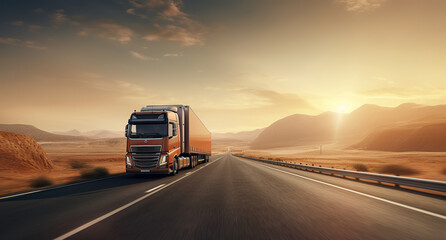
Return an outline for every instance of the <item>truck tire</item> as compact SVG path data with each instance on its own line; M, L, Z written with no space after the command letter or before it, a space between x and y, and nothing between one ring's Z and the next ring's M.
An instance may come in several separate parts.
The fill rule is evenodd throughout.
M190 169L193 169L195 167L194 164L194 156L190 156L190 167L189 165Z
M177 174L178 172L178 160L175 160L174 163L173 170L171 174L173 176Z

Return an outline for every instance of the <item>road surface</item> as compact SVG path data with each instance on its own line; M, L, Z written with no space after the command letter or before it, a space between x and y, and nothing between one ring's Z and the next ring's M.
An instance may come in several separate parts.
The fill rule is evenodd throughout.
M229 154L212 157L209 163L201 164L194 169L182 171L177 175L168 177L124 175L15 197L0 199L0 239L7 239L375 239L446 239L446 200L442 198L339 178L242 159Z

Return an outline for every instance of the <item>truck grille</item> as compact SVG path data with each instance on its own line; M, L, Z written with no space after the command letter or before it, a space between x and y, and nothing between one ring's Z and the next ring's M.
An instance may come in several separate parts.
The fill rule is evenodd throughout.
M160 158L160 153L142 153L144 154L133 153L132 156L133 162L135 167L141 169L152 169L157 167L158 162Z
M161 146L146 146L142 145L144 146L131 146L131 151L134 153L157 153L161 152Z

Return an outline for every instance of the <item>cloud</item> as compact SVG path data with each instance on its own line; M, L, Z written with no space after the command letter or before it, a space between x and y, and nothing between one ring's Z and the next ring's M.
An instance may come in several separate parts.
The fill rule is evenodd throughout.
M150 41L162 39L166 39L166 40L179 42L186 46L200 45L203 44L203 33L197 32L192 32L187 29L186 28L174 25L170 25L162 26L158 24L154 24L155 31L143 37L146 40Z
M92 27L86 28L79 32L78 35L82 36L86 36L90 33L96 34L97 36L122 43L124 44L129 42L132 38L134 35L134 31L131 29L117 24L111 23L100 23Z
M387 1L388 0L336 0L336 2L342 3L346 5L346 10L350 12L359 12L357 13L373 10L380 7L383 3Z
M31 31L36 31L42 28L43 27L39 25L35 25L31 24L29 26L28 24L28 29Z
M80 74L80 76L83 80L80 81L89 88L94 89L95 95L100 94L103 98L107 98L111 101L124 100L141 104L141 102L152 102L161 100L162 101L168 99L165 95L161 96L154 93L147 96L147 89L140 85L132 82L120 80L111 80L107 77L94 73L90 73L89 72Z
M255 113L266 112L287 111L293 113L297 111L312 111L317 110L305 100L296 94L284 93L271 90L252 88L222 88L211 86L205 88L210 94L214 96L213 101L200 102L199 107L209 110L213 109L233 111L245 111ZM221 96L225 96L221 99L219 97Z
M80 23L72 20L65 14L65 10L63 9L57 9L51 16L51 21L53 22L54 26L58 26L63 24L68 23L72 25L80 25Z
M379 98L402 99L424 99L428 98L432 99L432 98L436 99L437 98L442 99L446 94L446 89L440 89L442 88L435 89L413 88L399 88L391 87L389 88L380 88L368 90L358 91L357 93L360 95L373 98Z
M130 41L134 33L131 29L117 24L107 23L102 23L104 24L99 24L98 27L102 32L98 34L105 38L118 41L122 43L126 43L126 42Z
M182 5L182 1L164 0L130 0L129 2L136 8L146 8L150 10L155 11L157 12L158 16L164 19L172 21L175 21L175 18L188 18L187 14L186 14L179 9ZM131 14L135 13L134 12L134 8Z
M155 61L159 60L158 58L148 57L150 56L145 56L139 53L134 51L130 51L130 54L134 57L138 59L146 61L148 60Z
M126 13L134 15L136 15L135 10L136 9L131 8L129 9L128 10L127 8Z
M245 92L252 94L263 99L267 104L266 108L271 106L283 108L289 108L293 109L293 108L309 110L314 110L316 109L312 106L305 100L298 96L294 94L289 94L276 92L271 90L253 89L246 89Z
M43 9L41 8L37 8L31 11L34 11L32 12L39 13L43 13L47 12Z
M14 38L1 38L0 36L0 43L6 44L8 45L24 47L40 50L44 50L48 48L47 47L41 46L36 43L37 42L27 40L23 40Z
M16 26L21 26L25 23L22 21L15 21L11 23L11 25Z
M35 31L40 29L43 27L40 25L30 24L26 25L28 26L28 30L33 31ZM15 21L10 23L12 24L11 25L15 26L20 27L25 25L23 21Z
M56 12L52 14L52 22L57 25L60 25L69 21L69 20L66 14L64 12L66 11L63 9L59 9L55 11Z
M186 46L200 45L204 43L204 36L206 32L205 27L198 22L190 18L191 17L180 9L183 5L182 1L164 0L130 0L129 2L134 7L127 10L127 13L139 16L139 15L146 16L136 12L139 11L145 11L149 13L153 13L157 16L155 25L153 23L154 29L151 33L144 36L144 39L150 41L164 39L181 43Z
M126 13L140 17L144 19L148 17L147 16L143 14L136 13L134 8L130 8L126 10Z
M184 56L180 53L181 54L175 53L166 53L162 56L167 57L171 57Z

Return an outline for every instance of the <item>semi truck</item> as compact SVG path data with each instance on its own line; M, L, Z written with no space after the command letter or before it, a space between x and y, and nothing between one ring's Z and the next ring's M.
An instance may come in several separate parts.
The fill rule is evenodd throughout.
M127 139L127 153L125 157L127 173L143 173L166 174L175 175L180 169L187 168L193 168L203 162L208 162L211 154L211 134L202 122L194 112L190 106L184 105L150 105L143 107L138 113L136 110L131 114L125 129L125 135Z

